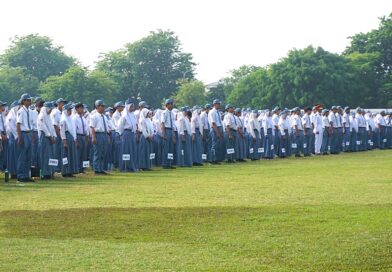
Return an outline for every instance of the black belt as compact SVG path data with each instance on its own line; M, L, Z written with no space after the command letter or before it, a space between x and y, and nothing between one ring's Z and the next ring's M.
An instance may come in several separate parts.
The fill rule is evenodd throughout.
M27 133L25 134L30 133L31 133L31 131L21 131L21 133Z
M109 134L106 132L107 133L103 132L95 132L95 134Z
M128 131L133 132L133 130L131 129L124 129L124 131Z
M84 134L77 134L77 136L87 136Z
M172 130L172 128L164 128L167 130Z

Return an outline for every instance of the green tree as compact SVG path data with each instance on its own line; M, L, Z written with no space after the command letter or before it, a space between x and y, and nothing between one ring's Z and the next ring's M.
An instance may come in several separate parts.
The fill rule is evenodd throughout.
M113 78L120 85L120 96L124 98L132 96L138 97L139 96L153 106L158 106L164 97L169 97L172 93L177 91L179 86L178 80L184 78L193 79L195 65L192 61L192 55L187 53L182 52L180 42L177 36L171 31L164 31L160 30L155 32L151 32L150 35L136 42L128 44L123 49L103 55L102 59L97 63L97 69L103 71Z
M198 80L184 80L182 81L181 81L178 93L176 94L174 98L176 103L176 105L183 106L205 105L206 101L205 88L204 83Z
M17 68L13 67L4 66L0 68L0 101L6 101L10 102L19 99L22 94L27 92L32 95L36 95L39 84L38 79L29 75L26 75L21 68Z
M62 51L62 47L58 46L54 46L52 40L47 37L40 36L36 34L32 34L26 36L13 38L11 45L0 58L0 62L1 66L19 67L23 70L25 74L30 75L36 78L40 81L43 81L50 76L63 74L70 66L74 65L75 61L74 59L68 56Z
M118 84L101 71L96 71L89 73L86 69L79 66L73 66L61 76L51 76L39 86L39 93L44 99L53 100L61 97L76 102L90 103L91 104L98 99L103 99L108 103L112 103L118 98Z

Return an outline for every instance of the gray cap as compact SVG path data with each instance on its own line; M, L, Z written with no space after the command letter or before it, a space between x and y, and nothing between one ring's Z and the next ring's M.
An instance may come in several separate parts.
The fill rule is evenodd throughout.
M20 101L27 100L31 100L32 99L30 95L27 93L24 94L23 93L20 99Z
M144 101L140 101L138 105L139 107L148 108L148 104Z
M6 106L8 104L5 102L0 101L0 106Z
M211 104L207 104L203 107L206 109L211 109L211 107L212 109Z
M234 107L232 105L228 104L225 106L225 110L228 110L230 108L234 109Z
M103 100L96 100L95 103L95 107L102 106L106 106Z
M43 105L43 107L50 108L54 108L54 104L51 102L45 102Z
M114 104L114 108L117 109L119 107L124 107L125 106L123 102L121 101L119 101Z
M214 99L213 101L213 105L216 104L221 104L221 101L218 99Z
M69 103L64 105L64 110L72 110L74 108L73 104Z
M174 100L170 98L168 99L166 99L165 104L173 104L174 102Z
M60 98L56 100L56 102L57 104L62 103L66 104L68 102L62 98Z

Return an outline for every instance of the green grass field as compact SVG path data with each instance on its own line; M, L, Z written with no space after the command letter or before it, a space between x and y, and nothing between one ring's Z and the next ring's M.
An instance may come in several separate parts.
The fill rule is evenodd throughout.
M13 182L0 185L0 271L84 271L88 270L121 271L392 271L392 151L372 151L372 152L322 157L252 162L232 165L206 166L198 168L169 170L155 169L151 172L133 174L114 173L106 178L87 175L71 180L58 179L51 182L41 182L19 186Z

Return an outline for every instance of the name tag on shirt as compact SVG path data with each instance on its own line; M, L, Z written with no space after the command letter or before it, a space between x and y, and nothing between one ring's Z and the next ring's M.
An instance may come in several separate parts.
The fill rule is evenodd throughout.
M307 148L307 144L305 142L303 145L303 148Z
M67 165L68 163L68 159L66 157L62 159L62 163L63 165Z
M184 156L184 150L182 148L181 153L181 155Z
M83 168L88 168L90 166L90 162L88 161L83 161Z
M56 159L49 159L49 161L48 165L51 166L58 166L58 160Z
M130 154L123 154L122 158L124 162L125 161L130 161Z
M202 160L206 160L207 159L207 155L206 154L202 154Z
M155 158L155 153L150 153L150 160L156 159Z
M293 143L292 146L292 148L297 148L297 144L295 143Z
M249 153L252 154L254 153L254 149L252 148L250 148Z
M346 144L346 146L349 146L350 144L351 143L347 141Z
M271 145L271 150L274 150L274 145Z
M264 148L258 148L258 153L263 153L264 152Z
M285 148L280 149L282 150L282 153L285 153L286 152Z
M362 143L360 141L356 141L356 144L359 145Z
M227 154L230 154L228 155L233 154L235 153L234 148L229 148L231 149L227 149Z
M169 160L173 160L173 154L172 153L168 153L167 157Z

